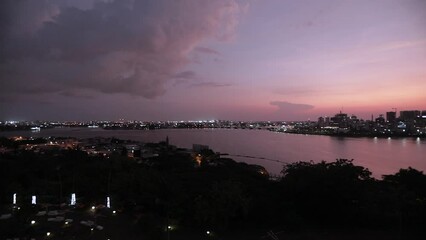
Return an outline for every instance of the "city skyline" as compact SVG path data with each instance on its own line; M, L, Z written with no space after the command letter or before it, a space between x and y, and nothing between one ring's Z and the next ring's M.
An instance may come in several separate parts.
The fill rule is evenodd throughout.
M209 119L249 120L316 120L319 116L332 115L341 110L364 119L397 110L426 110L426 28L426 2L420 0L364 1L242 1L70 1L2 1L0 5L2 20L1 27L0 86L0 120L114 120L119 118L145 120L186 120Z

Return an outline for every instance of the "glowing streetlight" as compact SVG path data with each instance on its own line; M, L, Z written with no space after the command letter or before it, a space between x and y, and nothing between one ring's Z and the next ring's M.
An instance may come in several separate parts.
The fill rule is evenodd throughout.
M92 210L96 210L94 209L97 207L93 206L91 208Z
M46 235L48 237L52 234L49 232L47 232Z
M34 225L36 223L35 220L32 220L31 223L31 225Z
M209 235L212 233L210 231L206 231L206 234Z
M72 206L76 205L76 194L74 193L71 194L71 198L70 205Z
M110 199L110 197L107 197L106 200L106 206L107 208L111 208Z

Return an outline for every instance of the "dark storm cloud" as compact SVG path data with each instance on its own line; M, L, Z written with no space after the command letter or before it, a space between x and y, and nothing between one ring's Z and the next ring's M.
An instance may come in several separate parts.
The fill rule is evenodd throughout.
M302 104L292 103L284 101L274 101L269 103L274 106L275 106L279 107L277 112L290 115L312 109L315 107L312 105L306 104Z
M65 1L28 1L1 1L1 33L0 79L2 84L0 92L5 94L28 93L64 93L68 89L82 89L106 93L123 93L151 98L161 95L165 92L164 86L166 82L173 78L180 69L190 62L188 55L193 50L214 54L215 50L197 47L204 39L213 37L219 40L227 40L232 36L240 9L239 5L232 0L208 1L186 0L177 1L157 0L95 2L91 8L85 9L62 4Z

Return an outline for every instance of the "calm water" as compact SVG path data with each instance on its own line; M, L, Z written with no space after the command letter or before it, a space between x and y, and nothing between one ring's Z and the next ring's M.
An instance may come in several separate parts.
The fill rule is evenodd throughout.
M185 148L192 148L192 143L209 145L214 151L234 155L250 156L255 158L232 156L234 160L263 165L270 173L277 174L282 170L283 162L308 161L332 161L338 158L354 159L354 163L368 168L379 179L381 175L395 173L401 168L412 167L426 172L426 140L413 138L398 139L342 138L325 136L285 134L259 130L223 129L170 129L150 131L126 130L112 130L77 128L59 128L46 130L36 133L27 131L23 132L2 132L0 135L7 136L31 136L35 137L58 136L69 136L81 138L94 137L117 137L123 139L137 140L147 142L155 142L164 141L167 135L171 144Z

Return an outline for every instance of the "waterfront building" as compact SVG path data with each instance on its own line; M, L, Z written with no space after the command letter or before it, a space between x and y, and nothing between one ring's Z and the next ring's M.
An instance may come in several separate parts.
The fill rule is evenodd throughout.
M390 123L394 123L396 120L396 112L386 112L386 121Z
M325 124L326 126L330 126L330 117L327 117L326 115L325 120Z
M383 125L385 123L385 119L382 113L381 115L380 113L379 118L378 116L375 120L376 123Z
M421 127L425 128L426 126L426 110L423 110L420 115L420 118L418 120L417 127Z
M343 113L340 111L341 112L335 115L335 116L331 118L331 121L334 126L338 126L339 127L344 128L348 127L349 118L347 114Z
M324 127L325 125L325 121L324 117L319 117L318 120L318 126L320 127Z
M409 110L407 111L400 111L400 119L407 122L413 122L418 118L420 117L420 111L418 110Z

